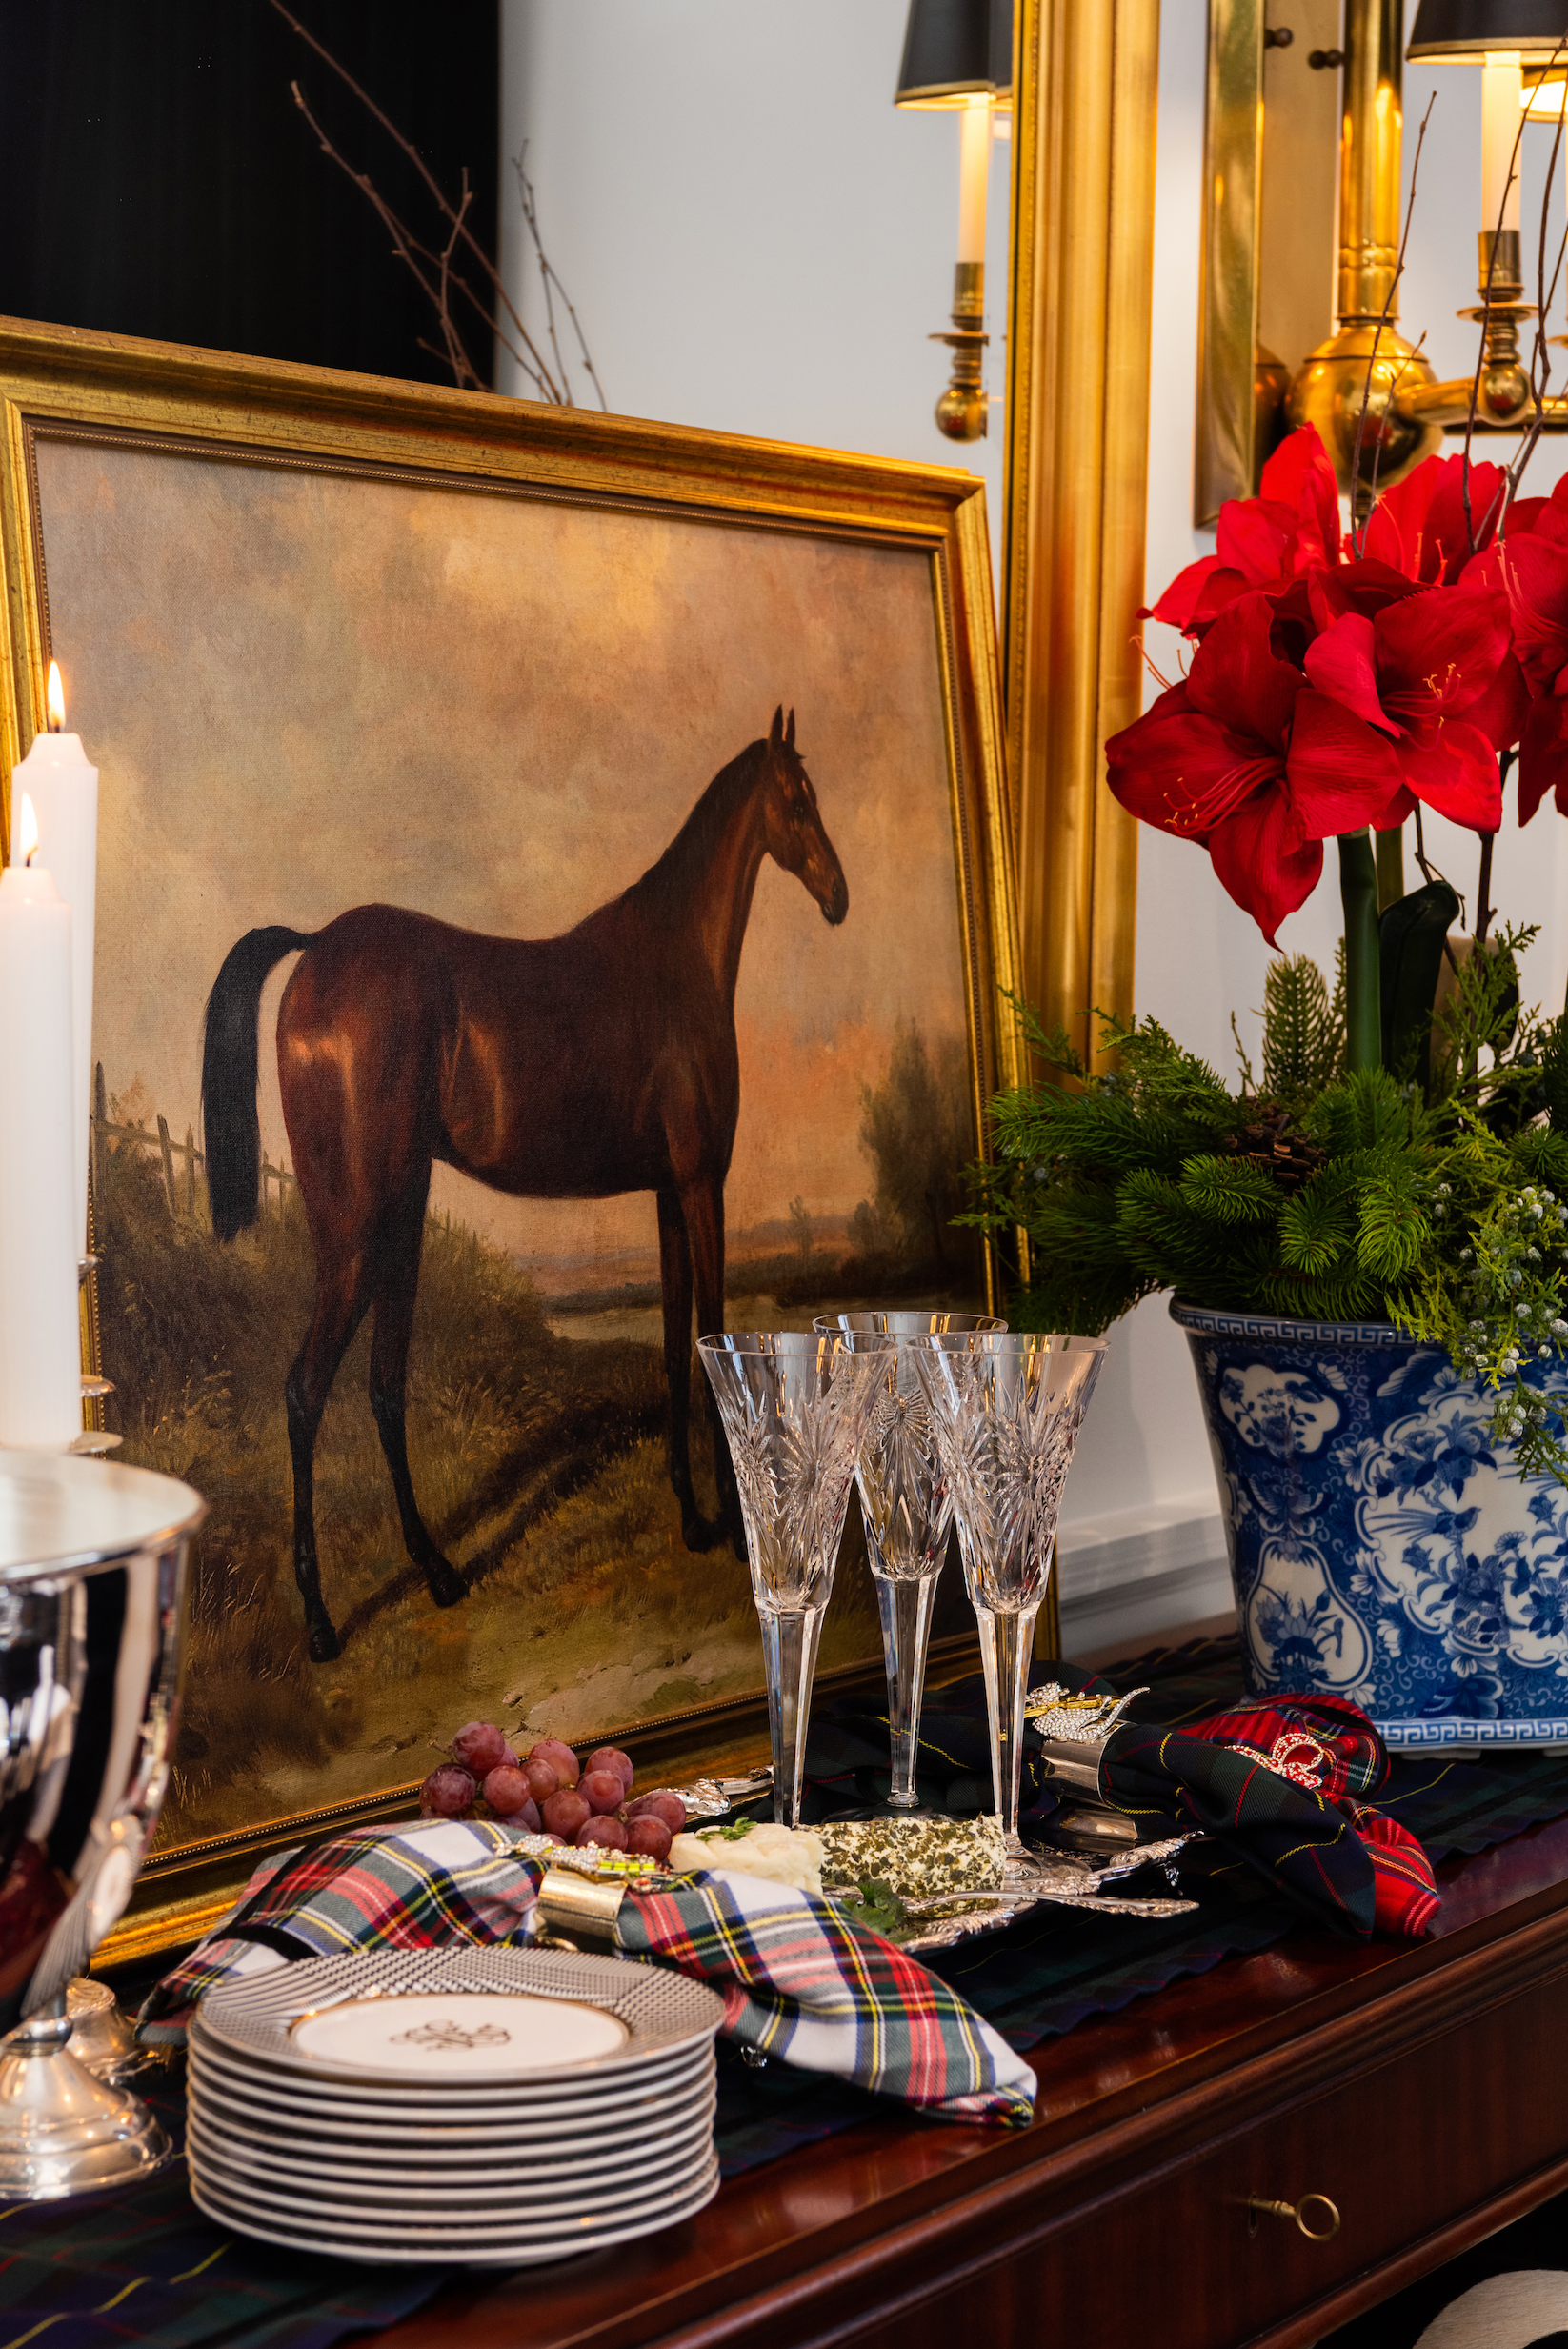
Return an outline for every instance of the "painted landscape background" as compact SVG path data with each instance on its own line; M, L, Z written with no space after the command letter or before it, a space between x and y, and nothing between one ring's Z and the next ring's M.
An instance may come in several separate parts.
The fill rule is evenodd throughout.
M380 899L500 934L553 935L626 887L656 858L714 773L788 706L850 889L848 920L830 931L795 880L763 865L735 1003L742 1110L727 1195L729 1326L807 1326L814 1312L883 1297L972 1297L977 1267L949 1221L972 1139L950 798L930 576L922 556L756 531L107 448L45 444L39 463L50 620L77 726L103 773L94 1046L106 1091L98 1148L103 1346L127 1456L190 1478L213 1504L197 1560L185 1723L162 1839L178 1841L417 1777L471 1714L575 1737L759 1686L761 1656L745 1568L728 1549L688 1554L666 1476L655 1214L650 1195L580 1204L509 1199L437 1168L410 1366L409 1450L425 1516L471 1595L438 1613L406 1556L367 1398L364 1332L339 1373L316 1451L324 1587L345 1641L337 1663L309 1663L291 1569L283 1381L309 1315L313 1261L278 1108L272 1030L290 958L263 996L261 1046L264 1214L254 1230L220 1247L207 1214L199 1117L200 1017L220 960L244 930L275 920L312 931L352 905ZM824 1638L825 1664L875 1656L872 1586L850 1541ZM699 1397L693 1455L711 1507L710 1452Z

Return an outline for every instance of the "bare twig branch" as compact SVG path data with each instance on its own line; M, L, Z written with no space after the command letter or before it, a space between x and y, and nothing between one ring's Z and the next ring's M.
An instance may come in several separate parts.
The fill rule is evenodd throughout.
M531 186L526 183L525 217L545 279L552 340L560 372L558 378L529 332L497 269L474 234L468 219L473 195L465 168L459 203L452 203L414 145L282 0L271 0L274 9L349 90L414 167L449 231L439 253L424 244L399 217L366 173L356 172L332 144L308 106L296 82L291 85L294 99L325 152L359 189L392 233L393 253L408 267L436 312L445 350L418 338L418 347L445 360L460 387L488 390L474 368L452 315L452 302L459 296L487 327L542 399L556 405L572 405L570 384L554 332L551 287L558 293L573 321L586 371L603 406L607 406L576 313L540 245ZM465 258L476 262L491 289L491 302L483 299L455 265L460 248Z
M308 105L296 81L290 85L294 102L316 137L323 152L341 169L365 196L392 234L393 254L404 262L437 311L450 348L445 354L459 385L484 388L469 357L448 325L439 282L432 282L420 261L430 258L366 174L354 171L332 142Z
M553 295L558 291L576 336L581 363L598 396L601 410L609 407L574 306L546 254L539 231L533 185L526 173L526 145L513 160L524 218L534 247L544 291L550 339L565 381L569 372L557 340Z
M1352 548L1357 558L1361 554L1364 526L1358 519L1361 454L1378 350L1382 334L1389 325L1396 292L1404 271L1406 251L1411 229L1421 152L1436 96L1434 91L1420 124L1412 169L1411 184L1404 226L1397 264L1375 333L1368 364L1354 449L1350 493Z

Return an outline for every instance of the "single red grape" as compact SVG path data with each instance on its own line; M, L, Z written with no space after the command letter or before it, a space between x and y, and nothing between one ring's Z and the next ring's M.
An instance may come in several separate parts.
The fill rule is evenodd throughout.
M531 1797L513 1817L512 1823L536 1835L542 1832L542 1818L535 1802Z
M456 1817L468 1811L474 1801L477 1790L475 1779L467 1769L452 1763L444 1763L433 1769L421 1787L421 1811L423 1816Z
M545 1762L554 1769L562 1787L575 1787L580 1774L578 1761L571 1747L560 1740L547 1737L539 1740L531 1749L527 1758Z
M670 1828L656 1816L645 1815L632 1821L627 1830L627 1847L631 1852L643 1855L661 1862L668 1858L673 1839Z
M605 1815L618 1812L624 1799L624 1785L618 1774L612 1771L591 1771L584 1774L578 1791L595 1814Z
M531 1799L529 1781L522 1771L513 1765L504 1765L492 1770L484 1777L482 1789L485 1801L499 1817L510 1818L518 1814Z
M481 1781L493 1769L513 1766L514 1757L500 1730L488 1722L472 1721L464 1726L452 1741L451 1752L452 1760Z
M621 1750L600 1747L591 1754L584 1767L585 1773L607 1769L619 1775L628 1795L634 1781L634 1767L628 1756Z
M561 1785L560 1774L548 1762L532 1756L522 1766L531 1793L535 1800L541 1802Z
M617 1850L628 1848L628 1831L619 1820L610 1816L597 1816L590 1818L578 1830L573 1839L578 1847L596 1845Z
M686 1824L686 1807L681 1797L667 1789L660 1789L636 1797L628 1807L626 1816L630 1821L653 1817L661 1821L673 1835L683 1831Z
M547 1797L540 1807L544 1826L570 1841L593 1815L589 1803L578 1794L567 1788L562 1788Z

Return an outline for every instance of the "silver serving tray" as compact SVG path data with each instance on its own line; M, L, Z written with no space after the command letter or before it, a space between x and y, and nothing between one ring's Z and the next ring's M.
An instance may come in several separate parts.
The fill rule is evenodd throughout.
M1119 1917L1160 1919L1194 1913L1198 1903L1181 1897L1125 1898L1107 1894L1103 1888L1149 1863L1165 1867L1194 1837L1184 1834L1123 1850L1098 1862L1091 1855L1064 1852L1036 1857L1027 1866L1010 1867L998 1893L979 1896L971 1891L907 1900L904 1905L912 1918L931 1920L928 1929L896 1944L915 1956L945 1949L964 1940L1001 1930L1036 1905L1059 1905ZM860 1903L857 1895L835 1889L824 1892L852 1917Z

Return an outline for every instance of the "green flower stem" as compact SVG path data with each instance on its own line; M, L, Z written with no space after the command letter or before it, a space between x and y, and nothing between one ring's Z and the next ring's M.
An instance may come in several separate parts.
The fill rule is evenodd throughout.
M1378 911L1382 912L1405 895L1403 861L1403 825L1387 830L1380 830L1376 834L1376 856L1378 886Z
M1346 1048L1348 1071L1371 1070L1381 1066L1379 935L1377 873L1371 835L1364 831L1338 836L1346 964Z

